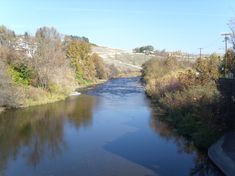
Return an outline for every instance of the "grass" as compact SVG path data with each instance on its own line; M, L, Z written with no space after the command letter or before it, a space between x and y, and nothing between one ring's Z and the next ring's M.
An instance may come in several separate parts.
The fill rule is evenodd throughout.
M38 89L34 89L30 92L33 92L32 95L27 98L22 106L22 107L26 107L39 105L51 103L55 103L54 102L63 100L67 98L69 93L65 93L60 91L57 91L57 93L51 93L46 91L42 89L36 88ZM97 80L95 81L90 81L77 87L77 89L85 88L91 86L103 83L107 80ZM39 96L36 96L37 95Z
M186 137L194 142L195 146L200 149L205 150L218 139L219 136L225 131L227 127L224 119L220 116L219 112L220 94L217 88L215 80L205 78L204 73L197 75L195 66L174 60L151 60L143 66L142 76L145 81L145 86L146 92L156 104L157 108L164 112L160 118L165 121L167 121L170 125L174 127L177 133Z
M221 132L219 127L220 125L217 120L219 116L214 110L217 106L217 102L219 101L219 94L214 85L198 85L189 88L174 92L168 92L158 100L159 104L165 111L165 116L163 119L170 123L171 125L175 127L177 132L181 135L185 136L191 139L198 148L202 149L206 149L217 140Z
M26 99L24 104L23 107L35 106L38 105L52 103L58 101L63 100L67 97L66 96L62 94L58 94L52 93L54 94L47 93L47 94L43 96L36 100L34 99L28 98L30 99Z

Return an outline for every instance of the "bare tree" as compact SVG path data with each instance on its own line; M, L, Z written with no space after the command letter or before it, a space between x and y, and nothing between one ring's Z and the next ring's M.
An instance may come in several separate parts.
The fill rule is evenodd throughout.
M61 40L60 35L54 28L50 28L44 27L37 30L36 34L36 38L38 45L34 61L34 69L37 71L38 75L38 80L39 86L40 86L46 89L50 89L50 85L56 84L59 85L59 83L62 87L63 85L67 84L68 88L70 84L73 83L73 76L71 75L74 71L70 69L69 63L66 59L65 51L63 50L63 46Z
M235 49L235 18L231 19L233 20L230 20L229 24L228 24L231 31L231 41L233 45L233 49Z
M46 40L59 40L61 39L60 35L56 29L52 27L51 28L47 27L42 27L37 30L35 35L37 39Z
M10 45L12 41L15 37L15 35L14 31L8 29L4 26L2 26L4 25L0 26L0 45L10 46Z

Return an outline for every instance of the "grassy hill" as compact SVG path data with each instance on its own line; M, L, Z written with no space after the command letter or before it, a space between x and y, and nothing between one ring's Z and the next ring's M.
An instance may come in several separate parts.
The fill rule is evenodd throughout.
M100 46L93 46L92 49L93 52L96 53L103 58L104 62L108 64L112 64L124 71L128 70L131 71L137 71L141 70L141 65L155 56L137 53L133 53L125 50L111 48Z

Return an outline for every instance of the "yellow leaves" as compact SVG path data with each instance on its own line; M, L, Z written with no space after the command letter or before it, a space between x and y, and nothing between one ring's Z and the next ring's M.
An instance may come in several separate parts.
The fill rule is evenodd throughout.
M91 51L91 47L89 43L82 41L75 40L77 41L72 41L69 45L67 49L67 57L71 59L72 60L76 60L77 64L80 60L87 60L90 55Z
M105 67L102 59L99 55L95 54L91 54L91 45L85 41L73 40L68 44L67 51L67 58L69 58L71 62L71 65L75 68L77 80L81 82L81 81L85 80L86 81L93 81L97 79L105 79L109 76L107 74L107 70Z
M201 58L197 59L196 64L196 69L199 74L199 78L202 83L210 80L214 80L218 79L219 73L219 60L217 59L213 56L212 56L208 58Z

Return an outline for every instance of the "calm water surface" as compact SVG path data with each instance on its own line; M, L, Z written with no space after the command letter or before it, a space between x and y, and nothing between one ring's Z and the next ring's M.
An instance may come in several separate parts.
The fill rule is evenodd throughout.
M138 78L121 78L109 81L92 89L88 90L81 95L76 97L71 97L64 101L52 104L5 112L0 117L0 175L7 176L89 176L153 176L157 175L170 176L177 175L181 176L186 175L221 175L206 157L198 153L191 143L173 133L173 130L166 124L158 120L157 116L152 109L150 103L145 96L143 89Z

